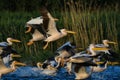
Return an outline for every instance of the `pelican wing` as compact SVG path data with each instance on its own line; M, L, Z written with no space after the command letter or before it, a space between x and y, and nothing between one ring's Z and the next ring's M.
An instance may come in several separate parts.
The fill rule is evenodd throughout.
M104 44L96 44L95 47L105 47Z
M50 13L47 14L50 16L51 16L49 19L48 30L48 34L53 35L55 35L56 33L60 33L59 32L56 27L56 23L52 16L50 14Z
M71 42L66 42L66 43L62 45L62 46L57 49L57 51L64 49L65 46L73 46L69 43Z
M40 12L43 18L43 25L46 30L47 30L47 34L52 35L53 35L57 33L58 33L58 31L56 27L56 23L54 19L49 12L45 7L41 7Z
M6 42L1 42L0 45L0 47L7 47L8 45L8 43Z
M43 19L41 15L40 17L34 18L28 21L27 24L33 24L31 25L36 24L42 24L43 23Z

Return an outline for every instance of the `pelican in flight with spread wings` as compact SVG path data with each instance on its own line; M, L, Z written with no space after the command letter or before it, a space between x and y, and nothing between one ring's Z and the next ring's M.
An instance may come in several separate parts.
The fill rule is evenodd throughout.
M41 19L41 22L38 24L42 26L38 26L42 28L43 29L39 30L36 28L34 28L34 31L32 35L33 37L34 38L29 41L31 42L28 42L28 46L29 45L33 44L34 41L42 40L42 39L46 42L47 42L45 46L44 45L43 49L46 49L48 45L49 42L55 41L65 36L67 36L67 33L70 33L75 34L75 32L66 30L66 29L57 30L56 23L55 21L59 19L57 19L52 17L52 16L48 11L46 8L42 8L40 9L41 15L42 15L40 19ZM29 20L29 24L27 21L27 25L30 25L27 27L29 27L27 31L26 32L26 33L31 32L32 29L34 25L33 25L31 20L31 24ZM32 27L31 25L32 23Z

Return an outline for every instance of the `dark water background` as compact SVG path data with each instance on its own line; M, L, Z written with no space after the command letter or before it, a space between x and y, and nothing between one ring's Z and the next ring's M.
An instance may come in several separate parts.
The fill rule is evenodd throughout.
M19 68L15 71L11 73L5 75L4 74L0 80L74 80L75 76L74 74L69 75L64 68L59 69L56 74L57 75L46 75L42 73L42 71L35 67L21 67ZM108 67L105 71L96 73L92 73L92 75L87 79L85 80L120 80L120 66L108 66Z

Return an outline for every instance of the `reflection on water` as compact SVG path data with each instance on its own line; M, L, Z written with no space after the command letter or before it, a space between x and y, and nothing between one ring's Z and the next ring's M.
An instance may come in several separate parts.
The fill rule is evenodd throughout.
M64 68L59 69L56 74L57 75L48 75L42 74L42 70L37 69L39 68L33 67L22 67L18 68L15 72L10 73L6 75L3 75L1 80L74 80L75 77L74 74L69 75ZM106 70L102 72L94 73L87 79L85 80L120 80L120 66L109 66Z

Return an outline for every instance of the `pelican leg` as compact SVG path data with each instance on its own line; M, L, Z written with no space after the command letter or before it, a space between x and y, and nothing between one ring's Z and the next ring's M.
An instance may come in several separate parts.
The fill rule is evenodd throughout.
M32 27L30 26L29 26L27 31L24 33L29 33L31 31Z
M45 46L44 45L43 49L46 49L49 43L48 41Z
M31 41L30 41L26 44L29 46L33 44L35 42Z

